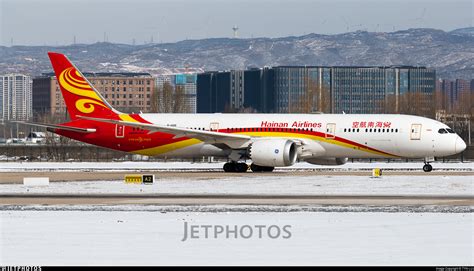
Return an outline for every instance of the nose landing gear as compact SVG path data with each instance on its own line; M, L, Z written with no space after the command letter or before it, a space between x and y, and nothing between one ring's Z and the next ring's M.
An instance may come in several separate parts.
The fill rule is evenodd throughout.
M423 167L423 171L426 172L431 172L433 168L432 167L429 163L425 163L425 165Z
M425 165L423 167L423 171L426 172L430 172L434 169L433 168L429 163L435 161L435 157L425 157L424 161Z

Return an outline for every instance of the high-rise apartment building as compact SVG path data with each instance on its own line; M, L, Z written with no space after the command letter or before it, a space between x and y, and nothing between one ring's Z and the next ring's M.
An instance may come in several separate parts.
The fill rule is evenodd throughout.
M11 74L0 76L0 120L4 121L7 120L29 120L32 116L32 81L30 76L19 74Z
M184 104L183 109L184 109L182 113L196 113L196 88L197 74L188 74L184 73L182 74L176 74L172 77L174 77L175 89L179 89L180 95L183 96L178 99L182 99Z

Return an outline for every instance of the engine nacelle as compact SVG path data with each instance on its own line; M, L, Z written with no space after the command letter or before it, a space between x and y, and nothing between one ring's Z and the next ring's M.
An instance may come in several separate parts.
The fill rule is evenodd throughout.
M305 161L311 164L322 165L341 165L345 164L348 160L348 158L309 158L311 159L306 159Z
M259 166L276 167L287 166L291 166L296 162L297 156L297 147L294 141L283 139L270 139L268 140L260 140L253 143L249 146L248 154L253 163Z

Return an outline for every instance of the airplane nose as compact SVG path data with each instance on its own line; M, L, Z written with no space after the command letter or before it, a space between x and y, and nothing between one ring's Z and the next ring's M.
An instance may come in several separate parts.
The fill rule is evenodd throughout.
M465 150L466 148L466 144L459 136L456 140L455 145L455 152L458 153L459 153Z

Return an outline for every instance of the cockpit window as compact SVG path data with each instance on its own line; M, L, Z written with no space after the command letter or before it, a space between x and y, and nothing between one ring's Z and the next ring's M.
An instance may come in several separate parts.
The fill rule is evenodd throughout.
M438 130L438 133L443 134L449 133L448 132L446 129L442 128Z
M455 131L449 128L445 130L449 131L447 132L454 134L455 132Z

